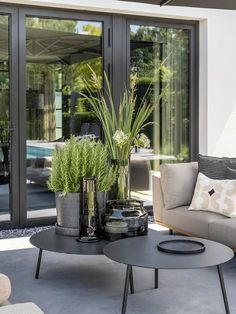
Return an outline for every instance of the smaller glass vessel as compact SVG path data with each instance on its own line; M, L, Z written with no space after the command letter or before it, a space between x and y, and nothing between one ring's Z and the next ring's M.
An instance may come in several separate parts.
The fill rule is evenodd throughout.
M82 181L81 196L81 205L80 224L79 237L76 241L83 242L96 242L101 240L101 236L99 222L99 212L97 202L96 179L95 177L83 177Z

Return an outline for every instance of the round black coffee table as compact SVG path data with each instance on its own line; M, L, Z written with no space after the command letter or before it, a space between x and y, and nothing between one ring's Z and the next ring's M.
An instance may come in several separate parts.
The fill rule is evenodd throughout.
M230 313L223 276L222 267L221 265L233 258L234 252L228 247L222 244L213 241L196 238L191 238L176 236L159 236L156 232L152 232L147 236L124 239L108 244L103 251L107 257L117 262L122 263L127 265L126 275L124 288L122 309L121 313L126 314L126 309L128 293L128 287L130 275L132 272L132 266L142 267L155 269L155 275L156 289L158 282L158 269L190 269L217 266L224 302L226 314ZM174 239L188 239L202 242L205 246L205 251L198 254L192 254L186 255L165 253L158 250L157 246L160 242Z
M61 253L80 255L103 255L103 249L109 242L104 240L94 243L87 243L77 242L75 237L59 235L55 233L55 228L51 228L40 232L33 235L30 239L30 243L35 247L39 248L38 260L36 269L35 278L38 279L40 270L42 255L43 250Z

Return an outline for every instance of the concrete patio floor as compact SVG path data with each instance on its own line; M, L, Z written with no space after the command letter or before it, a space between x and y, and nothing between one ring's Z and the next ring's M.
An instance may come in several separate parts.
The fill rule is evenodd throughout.
M38 250L29 246L28 238L17 239L0 240L0 250L1 271L10 277L12 284L12 295L10 299L11 303L30 301L34 302L47 314L80 314L120 314L125 272L125 266L114 262L103 256L77 256L44 252L40 277L37 281L34 276ZM155 313L168 314L221 314L225 312L216 268L174 271L160 270L159 286L158 290L153 289L154 281L154 272L148 269L134 268L134 274L135 294L129 296L128 301L127 314ZM223 266L231 313L236 313L236 301L235 297L236 285L236 259ZM159 231L163 234L168 231Z

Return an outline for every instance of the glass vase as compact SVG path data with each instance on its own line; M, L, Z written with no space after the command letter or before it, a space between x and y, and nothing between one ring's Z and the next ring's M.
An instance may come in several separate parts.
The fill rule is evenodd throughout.
M130 176L129 169L129 159L125 160L113 160L113 163L117 166L118 170L117 183L115 197L113 197L119 200L126 200L130 198L130 179L129 174Z

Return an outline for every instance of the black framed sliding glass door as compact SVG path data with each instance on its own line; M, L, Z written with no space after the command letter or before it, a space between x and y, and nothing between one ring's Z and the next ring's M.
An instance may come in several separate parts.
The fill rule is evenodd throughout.
M18 165L17 116L18 106L17 99L18 87L17 89L18 77L18 73L14 71L18 68L17 59L17 11L6 7L0 6L0 226L8 227L18 225L19 221L19 196L17 192L18 190Z
M107 72L113 88L114 103L117 108L125 85L129 84L130 79L137 78L137 102L144 95L147 89L151 89L150 100L157 106L150 120L155 124L143 130L151 140L151 149L145 152L153 152L154 160L149 160L148 156L131 160L131 183L133 191L150 190L151 177L152 171L158 171L162 162L176 162L194 160L198 147L198 107L197 22L163 20L141 17L134 20L129 16L97 14L80 12L48 10L23 7L11 7L0 5L0 227L7 227L48 224L54 223L56 214L54 195L47 187L47 181L51 170L52 152L55 147L60 148L72 134L79 138L85 135L92 135L99 139L102 133L101 126L94 116L82 95L85 90L84 80L89 80L91 67L99 78L101 87L103 87L103 70Z
M147 150L143 151L143 155L138 158L136 156L131 164L133 169L133 175L131 175L132 190L141 194L146 194L151 196L151 177L154 172L159 170L160 164L167 163L187 162L195 158L197 145L196 141L197 121L196 90L194 76L196 72L196 59L194 46L196 43L196 29L195 25L190 25L141 21L129 21L127 26L128 30L128 48L129 62L128 73L130 81L136 79L137 85L137 106L144 94L149 91L149 101L155 105L155 111L148 121L154 123L144 129L144 133L148 136L151 141L151 147ZM191 146L194 141L196 146ZM140 172L137 174L137 168ZM150 152L151 156L147 157Z
M22 153L26 158L22 161L22 193L26 197L21 199L22 214L26 223L31 221L34 225L35 220L49 222L55 219L56 214L54 193L48 189L47 182L51 169L51 164L53 149L62 147L67 139L74 135L79 138L85 135L101 138L102 133L101 126L81 95L85 88L85 80L89 81L91 74L91 68L97 75L103 87L103 73L104 69L108 70L109 56L107 36L107 31L110 19L99 16L70 14L69 19L67 14L48 14L37 11L26 11L21 13L21 26L24 30L25 56L25 66L22 70L24 79L21 90L25 92L21 94L22 117L22 136L25 140L21 143Z

